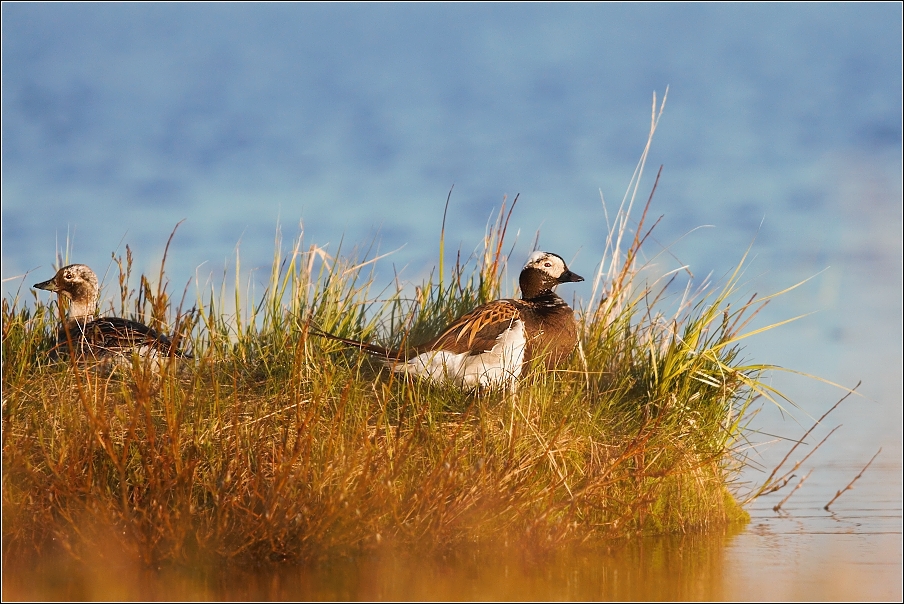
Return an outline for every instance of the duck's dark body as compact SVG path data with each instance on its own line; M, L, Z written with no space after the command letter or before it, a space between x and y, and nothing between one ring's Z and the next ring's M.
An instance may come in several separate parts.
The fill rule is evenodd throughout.
M85 322L70 318L60 325L57 335L57 342L51 354L58 355L63 352L72 351L79 356L99 358L109 355L127 355L134 351L142 355L153 354L190 358L189 354L175 347L168 337L139 322L116 317L106 317Z
M503 299L486 304L459 318L439 336L423 344L414 347L408 357L436 350L444 350L456 354L466 353L476 355L491 350L500 336L518 321L522 321L525 334L525 352L523 363L528 363L535 357L542 357L547 368L553 368L571 354L577 342L576 327L572 310L562 298L550 292L543 295L528 299Z

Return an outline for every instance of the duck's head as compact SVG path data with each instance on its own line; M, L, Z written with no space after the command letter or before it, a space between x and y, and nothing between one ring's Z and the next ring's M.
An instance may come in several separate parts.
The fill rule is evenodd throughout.
M523 299L529 299L547 292L551 292L555 286L562 283L583 281L585 279L569 270L564 260L558 255L550 252L536 251L531 254L521 273L519 280Z
M54 292L71 300L70 315L74 317L88 316L93 314L99 291L98 281L96 275L88 266L81 264L72 264L62 268L49 280L34 285L35 288Z

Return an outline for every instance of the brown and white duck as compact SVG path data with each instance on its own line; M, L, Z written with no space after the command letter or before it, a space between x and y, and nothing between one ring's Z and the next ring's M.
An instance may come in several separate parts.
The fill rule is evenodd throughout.
M361 341L339 337L317 330L313 334L344 342L381 357L394 371L424 378L439 383L451 383L464 388L507 388L514 385L524 369L533 359L540 358L548 369L554 368L572 353L577 343L577 328L573 310L553 290L558 284L583 281L582 277L570 271L561 257L553 253L537 251L530 256L519 277L522 299L500 299L481 306L455 320L436 338L405 351L388 349Z
M95 318L99 291L98 278L88 266L81 264L71 264L62 268L49 280L35 284L35 288L55 292L60 298L65 297L69 299L68 316L59 327L56 344L52 352L53 356L68 351L83 359L107 360L129 356L133 351L144 357L172 356L190 358L191 355L181 350L166 336L139 322L117 317Z

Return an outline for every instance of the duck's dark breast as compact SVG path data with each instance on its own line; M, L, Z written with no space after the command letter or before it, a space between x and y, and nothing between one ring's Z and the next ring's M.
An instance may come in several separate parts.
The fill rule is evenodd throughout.
M540 356L548 369L552 369L567 360L577 345L577 330L573 312L564 302L561 306L547 306L543 307L531 306L522 309L521 313L525 321L525 329L528 335L528 339L525 363Z

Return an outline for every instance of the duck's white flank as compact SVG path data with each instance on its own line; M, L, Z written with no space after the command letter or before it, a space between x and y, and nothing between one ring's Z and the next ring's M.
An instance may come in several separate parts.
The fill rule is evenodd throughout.
M513 384L520 375L523 366L526 343L523 320L514 320L510 326L497 337L495 345L489 350L478 354L471 352L455 353L441 349L421 353L405 362L392 364L393 371L428 379L436 383L453 383L463 388L473 388L477 387L492 388Z

